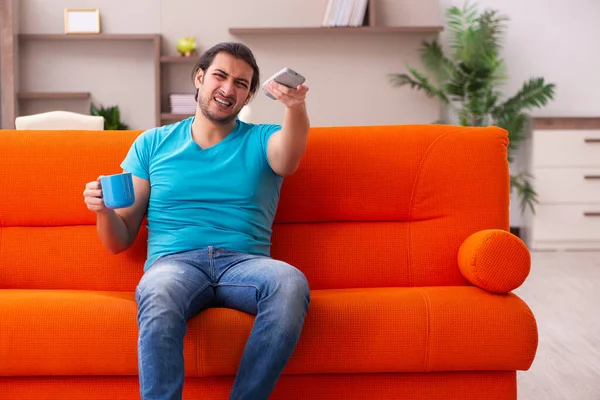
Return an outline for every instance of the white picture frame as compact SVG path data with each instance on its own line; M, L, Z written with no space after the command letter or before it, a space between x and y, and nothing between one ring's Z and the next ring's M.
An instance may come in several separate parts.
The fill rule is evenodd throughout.
M100 20L99 9L66 8L64 13L65 25L65 34L96 34L100 33Z

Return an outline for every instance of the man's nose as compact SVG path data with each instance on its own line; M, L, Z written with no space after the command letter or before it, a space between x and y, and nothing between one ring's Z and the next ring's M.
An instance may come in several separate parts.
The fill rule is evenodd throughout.
M223 93L227 96L231 96L234 92L234 90L233 83L228 81L223 83L222 88Z

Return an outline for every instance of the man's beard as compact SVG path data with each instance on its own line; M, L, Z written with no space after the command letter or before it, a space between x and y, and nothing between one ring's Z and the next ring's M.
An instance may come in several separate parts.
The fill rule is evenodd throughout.
M218 117L208 109L208 101L205 102L203 96L200 92L198 95L198 104L201 111L206 118L212 122L219 124L224 124L222 125L228 124L235 120L241 110L241 106L238 110L234 109L233 113L231 115L222 117Z

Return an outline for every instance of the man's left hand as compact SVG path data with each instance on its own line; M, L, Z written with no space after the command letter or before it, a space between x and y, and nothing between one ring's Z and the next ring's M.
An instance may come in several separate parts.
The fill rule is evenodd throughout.
M268 90L275 98L283 103L287 107L291 109L303 106L305 102L306 96L309 89L306 85L303 84L294 89L278 83L274 81L271 81L268 86Z

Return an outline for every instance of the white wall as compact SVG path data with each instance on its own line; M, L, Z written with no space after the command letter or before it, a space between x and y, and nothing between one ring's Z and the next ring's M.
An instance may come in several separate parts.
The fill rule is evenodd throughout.
M542 76L557 85L555 100L543 109L531 112L535 116L575 116L580 117L600 115L600 74L600 25L598 21L600 17L600 1L594 0L549 1L545 0L478 0L481 9L488 8L496 9L509 17L508 26L503 54L505 58L510 79L506 88L507 94L512 94L520 88L523 82L533 76ZM441 7L445 9L452 5L462 6L465 2L456 0L440 0Z

